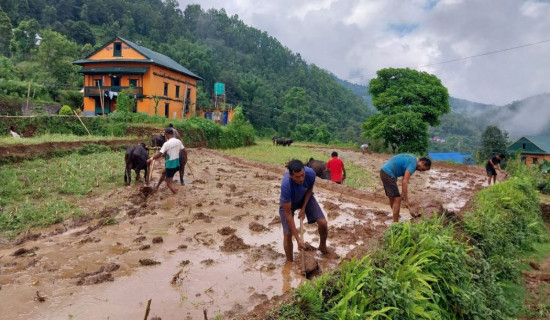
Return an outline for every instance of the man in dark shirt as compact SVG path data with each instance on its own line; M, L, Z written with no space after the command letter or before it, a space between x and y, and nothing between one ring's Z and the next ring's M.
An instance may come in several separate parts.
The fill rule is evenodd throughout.
M293 262L293 248L292 235L296 239L299 250L305 250L305 244L299 235L294 222L294 210L301 209L298 216L301 221L306 215L309 223L317 223L320 239L320 244L318 248L322 253L328 253L326 242L328 232L327 221L322 211L313 194L313 188L316 176L315 171L309 167L305 167L300 160L291 160L287 166L288 170L283 177L281 184L281 193L279 213L283 229L284 237L284 249L287 261Z
M505 154L499 154L499 155L491 157L488 161L486 165L486 169L488 180L488 186L492 185L491 184L491 180L493 180L493 184L496 183L497 174L496 170L497 170L501 173L503 173L500 167L501 160L505 158Z

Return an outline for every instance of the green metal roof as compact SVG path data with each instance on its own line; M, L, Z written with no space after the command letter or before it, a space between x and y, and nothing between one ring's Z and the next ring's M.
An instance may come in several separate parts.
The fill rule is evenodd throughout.
M521 148L522 153L533 154L550 154L550 136L525 136L515 141L512 145L507 148L511 153Z
M78 71L79 73L88 74L140 74L144 74L150 68L121 67L106 67L102 68L90 68L82 69Z
M151 50L147 48L141 46L130 41L120 37L117 37L112 40L108 42L103 46L89 55L86 59L79 60L74 61L73 64L81 65L88 63L111 62L130 62L149 63L153 63L184 74L196 79L203 80L203 79L186 68L182 66L170 58L164 55ZM87 59L89 57L101 50L109 44L116 40L118 39L125 43L141 54L147 58L146 60L130 59L103 60L99 60Z

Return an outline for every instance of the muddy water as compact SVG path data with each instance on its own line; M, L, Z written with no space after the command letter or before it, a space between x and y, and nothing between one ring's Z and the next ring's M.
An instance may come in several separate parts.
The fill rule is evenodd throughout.
M43 233L38 239L16 246L0 247L0 319L119 319L143 317L147 300L152 299L150 317L158 316L164 319L202 319L205 308L210 318L222 313L226 319L244 313L263 300L279 295L305 281L297 265L285 263L280 222L274 221L278 214L278 201L282 168L250 165L246 160L238 162L208 150L191 150L190 162L193 172L186 172L186 187L179 187L179 196L170 196L163 185L160 192L145 198L140 191L140 185L125 187L82 202L83 210L94 213L97 218L80 226L54 226L45 230L30 230ZM341 257L357 246L368 242L370 236L383 231L391 223L391 216L385 204L374 202L367 197L360 199L318 187L315 194L329 221L329 244ZM307 225L305 240L316 247L319 241L316 225ZM321 270L330 270L339 259L329 259L316 252ZM100 216L114 216L117 224L95 228ZM235 235L247 248L226 246L226 241ZM37 247L34 251L18 256L11 255L18 249ZM146 259L160 264L144 266L140 262ZM113 271L100 271L110 265L117 265ZM220 232L226 227L234 229L233 233ZM93 280L97 276L103 276L104 282ZM44 302L38 302L38 296L46 298ZM81 279L85 285L76 285ZM82 274L96 272L94 276ZM154 239L162 236L162 242Z

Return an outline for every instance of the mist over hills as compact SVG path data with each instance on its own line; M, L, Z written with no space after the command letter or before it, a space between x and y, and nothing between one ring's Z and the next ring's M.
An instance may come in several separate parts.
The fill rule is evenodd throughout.
M528 135L550 135L550 93L544 93L530 97L501 106L492 104L486 104L453 97L449 98L451 109L451 114L442 116L442 125L431 130L432 135L439 135L444 136L457 134L472 136L476 134L475 131L483 131L487 125L497 125L500 129L509 133L510 139L515 139ZM371 96L368 93L368 86L355 84L349 82L335 77L336 81L367 101L370 107L374 109ZM456 126L450 124L449 118L460 119L463 123L464 127L460 129Z

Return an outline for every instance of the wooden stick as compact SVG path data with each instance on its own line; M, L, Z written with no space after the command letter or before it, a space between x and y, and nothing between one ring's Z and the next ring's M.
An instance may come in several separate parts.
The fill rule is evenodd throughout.
M192 170L190 164L189 166L189 161L186 162L186 163L189 168L190 171L193 177L194 179L195 177Z
M146 184L149 185L150 182L152 177L152 174L154 166L155 160L152 160L150 166L149 170L148 171L148 175L146 180Z
M149 312L150 312L150 308L151 302L152 299L149 299L147 304L146 311L145 315L144 320L147 320Z
M77 111L73 110L74 113L80 122L84 127L90 136L92 136L91 132L88 129L79 116L76 112Z
M305 254L304 249L301 250L302 264L302 269L307 279L307 272L305 268ZM303 223L303 219L300 219L300 234L301 240L304 244L305 246L304 236Z
M26 111L27 115L30 115L29 105L30 91L31 84L29 81L28 86L28 91L26 103Z

